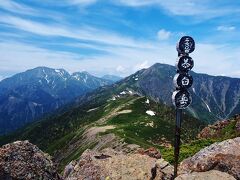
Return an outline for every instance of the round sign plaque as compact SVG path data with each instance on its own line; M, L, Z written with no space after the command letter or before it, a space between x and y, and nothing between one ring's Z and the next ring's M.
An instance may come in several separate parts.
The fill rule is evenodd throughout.
M173 104L177 107L176 108L180 109L184 109L186 108L190 105L192 100L190 94L187 90L177 90L179 91L174 91L172 97Z
M193 83L193 79L192 76L186 73L177 73L174 77L173 82L174 80L175 87L178 88L184 89L189 88L191 87Z
M177 51L182 54L188 54L194 51L195 49L195 43L192 37L188 36L183 36L179 41L177 45Z
M194 63L193 59L189 56L183 55L184 56L180 56L177 61L176 63L176 67L177 67L179 71L184 72L188 71L192 69L194 65Z

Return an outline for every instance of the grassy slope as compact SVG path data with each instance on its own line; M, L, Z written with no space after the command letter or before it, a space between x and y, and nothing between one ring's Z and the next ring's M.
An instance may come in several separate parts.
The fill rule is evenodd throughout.
M145 103L146 99L145 97L138 99L135 103L125 107L121 110L132 110L132 112L128 114L121 114L113 118L106 122L107 125L115 125L117 128L110 130L104 133L108 133L112 132L121 137L126 141L124 142L137 144L145 148L151 147L153 146L159 149L166 160L173 162L173 147L168 148L163 145L167 142L173 145L174 139L175 117L175 112L173 109L162 104L160 104L150 101L150 105ZM190 142L195 138L197 134L205 125L205 124L196 119L195 119L184 114L183 118L182 129L182 143L186 144ZM189 151L185 153L183 152L188 150L189 146L187 145L185 149L183 145L181 159L185 158L188 155L194 154L189 152L191 151L195 152L200 149L195 147ZM150 116L146 114L147 109L156 112L156 116ZM204 145L198 146L201 147L210 144L205 142ZM153 127L150 126L152 123Z
M167 144L173 144L174 139L175 117L175 112L172 108L150 100L150 104L146 103L146 97L133 96L127 95L114 101L107 101L111 95L117 93L113 91L102 99L102 95L94 98L94 101L89 101L92 103L85 104L79 107L74 108L69 111L33 124L9 136L1 137L0 139L1 145L15 140L23 140L27 139L31 142L37 145L44 151L54 156L59 154L60 151L63 155L70 145L82 138L82 135L87 127L98 126L113 125L117 128L98 134L101 135L109 133L113 133L129 144L137 144L144 148L152 147L153 146L159 149L166 160L173 163L173 148L164 146ZM229 138L236 137L234 133L234 122L222 130L222 136L217 139L209 139L195 140L197 133L206 125L200 121L185 114L184 114L183 119L181 137L182 143L180 155L180 161L192 155L204 147L209 145L214 142ZM88 143L83 146L73 148L71 154L66 155L60 162L60 170L70 161L79 157L86 148L93 148L97 143L93 141ZM114 116L110 116L108 115L118 108L118 112L125 110L131 110L131 113L121 114ZM145 113L147 110L151 110L155 112L156 116L151 116ZM103 118L107 119L103 123L99 124L97 121ZM93 108L98 108L92 111L88 110Z
M197 139L193 140L188 143L183 143L181 146L180 152L180 156L179 158L180 162L185 159L193 155L205 147L210 145L216 142L220 142L225 140L227 139L231 139L240 136L240 132L236 130L236 127L235 127L237 120L232 118L230 124L227 125L227 126L220 130L219 135L213 138L199 139ZM175 162L174 161L174 157L172 156L173 152L173 148L166 149L166 148L161 151L165 156L166 159L171 163Z
M120 111L123 110L132 110L131 113L117 115L106 120L104 125L115 125L117 129L110 130L106 133L114 132L113 133L122 138L127 142L141 145L143 147L147 147L154 146L163 149L162 143L165 142L173 143L173 139L175 116L173 109L162 104L160 104L150 101L150 104L145 103L146 99L145 97L131 96L127 95L127 96L120 98L115 101L101 101L104 103L97 103L98 106L96 110L88 112L89 109L96 108L96 104L92 103L76 108L64 113L33 124L9 136L1 137L0 142L3 144L16 140L23 140L27 139L31 142L39 146L42 150L47 152L52 155L56 155L59 151L63 151L67 149L71 143L82 138L82 135L85 129L88 125L93 126L98 119L105 117L115 109L121 107ZM193 118L184 115L183 130L183 138L184 142L187 142L197 134L198 130L203 124ZM63 159L62 167L63 166L70 161L79 157L86 148L90 148L94 146L94 142L87 144L83 147L78 147L69 155ZM156 116L151 116L146 114L146 110L151 110L156 112ZM153 127L152 127L146 123L153 123ZM134 100L132 104L127 102L133 101ZM101 102L100 98L97 102Z

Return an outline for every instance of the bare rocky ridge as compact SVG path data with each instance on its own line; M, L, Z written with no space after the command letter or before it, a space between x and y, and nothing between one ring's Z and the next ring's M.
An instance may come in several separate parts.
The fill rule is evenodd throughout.
M0 149L0 180L22 179L26 180L31 179L53 180L57 180L61 179L56 170L55 166L54 166L52 160L51 162L50 156L44 153L36 146L32 144L27 141L16 141L16 142L2 146Z
M235 138L227 140L219 143L215 143L203 149L197 153L192 157L185 159L180 165L180 173L183 174L194 172L204 172L212 170L217 170L228 173L229 174L233 176L237 179L240 179L240 146L240 137Z

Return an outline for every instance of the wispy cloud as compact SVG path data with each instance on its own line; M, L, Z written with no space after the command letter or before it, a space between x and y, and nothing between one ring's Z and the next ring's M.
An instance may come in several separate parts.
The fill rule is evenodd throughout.
M66 2L73 5L77 5L84 6L96 3L98 1L96 0L66 0Z
M10 12L23 14L32 15L36 15L38 12L34 9L28 6L18 3L15 2L11 0L3 0L1 1L0 2L0 9L2 9L6 10Z
M233 31L237 28L234 26L218 26L217 29L219 31L223 31L228 32Z
M164 29L160 29L157 34L158 39L162 40L166 40L169 39L172 33L171 32Z
M85 70L99 74L103 75L107 73L120 75L125 76L130 74L134 72L140 68L146 67L156 62L160 54L168 60L167 50L164 48L171 49L167 46L160 46L156 44L146 49L138 48L131 48L119 46L111 47L113 46L107 46L97 45L88 46L88 48L100 49L106 52L105 54L94 56L93 54L85 56L78 53L71 53L46 49L37 47L32 44L27 44L11 41L4 41L0 43L0 52L1 56L0 67L0 72L5 72L7 71L16 73L31 68L44 65L55 68L64 68L72 72L81 70ZM68 44L65 46L73 46L77 47L79 43L74 44ZM139 46L145 46L139 40ZM14 50L9 54L9 49ZM136 64L138 65L136 69ZM82 47L82 44L79 45Z
M142 68L146 68L157 62L170 64L174 65L177 54L175 49L175 45L154 43L152 47L147 49L137 48L131 48L115 46L116 47L97 45L92 45L90 48L102 49L107 53L100 55L82 55L78 53L72 53L45 49L37 47L32 44L28 44L5 41L0 43L0 52L1 56L0 67L0 72L5 72L7 71L16 73L31 68L44 65L54 68L64 68L71 72L85 70L100 75L108 73L117 75L126 76ZM194 59L195 63L194 71L216 75L223 74L223 73L229 76L238 76L240 63L233 61L240 56L240 49L232 49L227 45L223 45L205 44L197 43L195 52L191 55ZM76 46L80 43L69 44L66 46ZM227 53L231 49L231 54ZM8 49L12 49L11 53ZM141 45L140 40L139 43Z
M12 16L1 16L0 18L0 22L17 29L20 30L43 36L52 36L56 37L57 36L71 38L81 40L86 40L91 41L108 44L115 45L138 47L139 45L140 44L136 43L134 39L127 37L125 37L109 31L102 31L102 30L87 26L86 27L82 26L78 27L70 27L67 25L63 26L61 23L61 25L57 24L45 24L38 22ZM147 44L145 44L145 49L147 46Z
M0 21L0 25L3 30L0 34L0 76L5 72L9 72L14 73L38 66L47 66L55 68L64 68L71 72L85 70L102 75L107 73L125 76L135 72L137 70L148 67L157 62L170 64L174 64L177 56L175 45L172 41L175 37L177 39L181 36L168 30L172 27L164 24L164 29L158 30L153 22L154 27L145 34L143 25L140 33L135 26L129 31L125 26L121 26L114 21L114 25L108 26L109 19L102 18L97 24L90 24L87 20L95 19L87 14L86 20L78 10L74 15L79 15L62 21L61 19L52 22L55 17L48 17L42 21L43 12L39 15L38 6L34 8L20 3L16 4L17 1L0 1L6 11L1 12ZM223 45L201 43L200 35L197 35L196 49L192 56L195 61L195 65L194 70L215 75L223 73L230 76L238 76L240 63L234 61L240 56L240 49L231 47L227 43ZM110 2L115 4L114 8L121 8L120 5L141 8L147 6L158 7L170 16L190 16L204 18L218 17L229 13L229 7L214 8L215 6L209 4L210 0L199 1L197 5L195 1L188 0L184 0L180 3L176 0L163 1L159 0L118 0L118 2L112 0ZM92 10L89 6L99 2L94 0L65 0L57 8L61 9L60 16L65 16L65 7L75 9L74 6L88 8ZM216 29L220 31L230 31L237 30L237 26L220 26ZM30 10L24 9L31 14L22 14L23 8L30 8ZM187 30L183 27L173 31L184 31L184 35ZM122 16L117 16L124 20L128 20L126 17ZM20 6L13 10L9 10L15 6ZM38 17L32 17L36 12ZM50 1L54 4L54 0L45 0ZM234 8L233 13L238 12ZM95 51L101 52L96 55ZM37 0L40 4L43 1ZM145 24L145 27L152 28ZM98 12L98 17L102 14ZM79 16L79 21L75 20ZM216 28L216 25L210 29ZM51 12L55 12L55 8ZM225 24L219 22L217 24ZM158 28L163 26L159 25Z
M135 71L142 69L149 68L150 66L148 61L144 61L138 64L134 67Z
M154 4L158 4L158 1L156 0L119 0L114 2L116 3L128 6L137 7L144 6L148 6Z
M230 6L226 6L226 3L222 6L217 6L219 5L221 1L219 1L216 3L212 3L212 1L210 0L195 1L191 0L181 0L181 2L178 1L180 0L166 0L168 1L160 0L117 0L119 1L113 1L118 3L117 4L139 8L140 7L149 6L162 8L167 13L172 15L181 16L192 16L199 19L205 19L223 16L231 14L236 14L240 12L240 9L234 7L234 5Z
M44 63L46 66L53 67L58 67L60 68L67 65L68 63L68 68L73 67L75 66L77 61L81 60L82 56L74 54L65 52L56 52L41 48L36 47L32 45L21 43L16 42L12 41L13 42L7 41L2 41L4 42L0 42L0 52L1 56L0 67L0 72L7 72L5 71L14 72L20 72L27 69L36 67L37 66L42 66ZM11 52L8 51L11 49Z

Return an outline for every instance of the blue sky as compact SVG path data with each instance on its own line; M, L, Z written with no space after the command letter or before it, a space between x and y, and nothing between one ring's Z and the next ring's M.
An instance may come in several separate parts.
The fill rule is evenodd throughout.
M46 66L54 68L64 68L70 72L81 71L87 71L99 76L106 74L112 74L122 76L126 76L142 68L146 68L157 62L175 65L177 54L175 46L179 38L184 35L190 35L196 40L196 50L191 55L195 62L194 71L214 75L223 75L240 78L240 1L234 0L194 0L104 0L0 0L0 79L38 66Z

